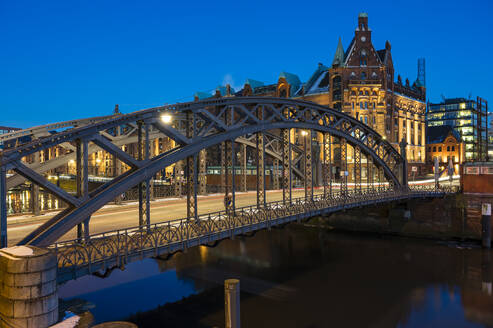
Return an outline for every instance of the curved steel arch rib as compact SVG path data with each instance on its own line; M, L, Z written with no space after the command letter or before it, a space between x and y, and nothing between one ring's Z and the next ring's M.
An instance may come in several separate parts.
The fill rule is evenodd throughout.
M77 207L67 210L45 223L19 243L40 246L47 246L57 240L74 227L103 206L128 189L149 178L164 167L198 153L202 149L210 147L229 139L236 138L248 134L275 129L290 128L311 129L322 132L327 132L333 135L345 138L349 144L361 147L362 152L373 158L374 162L383 167L386 176L398 186L399 182L392 171L380 157L369 147L354 137L336 129L312 123L289 122L265 123L250 125L228 132L216 134L203 138L199 141L175 149L157 156L133 172L129 172L124 179L118 179L105 188L94 194Z

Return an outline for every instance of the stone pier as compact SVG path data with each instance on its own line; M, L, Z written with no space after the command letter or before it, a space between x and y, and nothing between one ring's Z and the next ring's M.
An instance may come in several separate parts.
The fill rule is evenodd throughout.
M57 274L57 265L56 256L46 249L29 246L16 246L0 249L0 327L8 327L43 328L48 327L56 323L58 319L58 302L56 272Z

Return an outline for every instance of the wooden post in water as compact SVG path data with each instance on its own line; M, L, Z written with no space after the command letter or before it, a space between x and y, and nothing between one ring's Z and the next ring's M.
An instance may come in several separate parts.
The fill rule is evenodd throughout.
M224 288L225 294L224 298L225 302L225 328L240 328L240 281L237 279L227 279L224 284Z
M491 204L487 203L483 203L482 206L482 218L481 222L482 226L482 247L485 248L489 249L491 246Z

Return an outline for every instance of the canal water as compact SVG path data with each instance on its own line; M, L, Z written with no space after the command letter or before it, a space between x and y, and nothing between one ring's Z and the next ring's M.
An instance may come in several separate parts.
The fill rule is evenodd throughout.
M90 310L98 323L113 320L131 320L144 327L224 327L223 280L229 278L239 278L241 286L241 327L493 327L493 308L491 252L485 252L473 244L428 241L371 234L342 233L307 224L291 224L282 228L258 232L254 235L224 241L214 247L197 247L175 255L170 259L148 259L128 265L123 271L116 269L106 278L87 276L60 286L59 295L64 301L62 305L76 311Z

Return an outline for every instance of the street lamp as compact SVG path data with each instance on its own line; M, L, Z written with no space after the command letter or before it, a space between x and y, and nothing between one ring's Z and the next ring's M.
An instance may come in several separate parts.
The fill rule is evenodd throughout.
M308 134L308 132L304 130L302 130L301 133L302 136L307 136Z
M172 116L169 114L164 114L161 116L161 120L164 124L168 124L171 123L172 119Z

